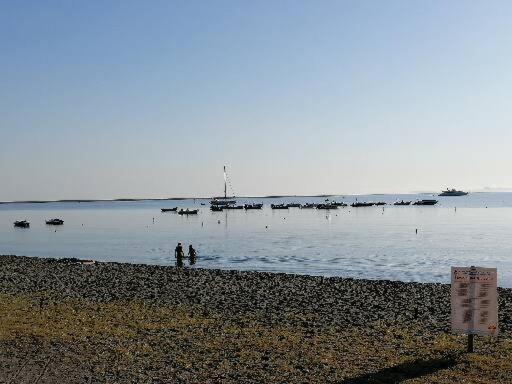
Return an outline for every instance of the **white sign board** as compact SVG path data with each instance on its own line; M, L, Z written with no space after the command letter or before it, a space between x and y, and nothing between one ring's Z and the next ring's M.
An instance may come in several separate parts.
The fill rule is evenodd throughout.
M458 333L484 335L497 335L498 331L498 312L497 289L497 268L467 267L451 267L451 317L452 331Z

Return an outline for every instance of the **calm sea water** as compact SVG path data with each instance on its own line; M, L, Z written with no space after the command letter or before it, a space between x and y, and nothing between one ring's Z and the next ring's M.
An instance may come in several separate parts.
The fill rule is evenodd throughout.
M321 202L325 198L239 199L239 202L264 202L264 209L251 211L237 210L210 213L207 200L71 203L19 204L0 204L0 253L47 257L74 257L108 261L174 265L174 248L179 240L187 247L191 242L198 251L197 267L281 272L333 276L427 282L449 282L449 266L485 266L498 268L499 285L512 288L512 193L475 193L462 197L435 197L441 202L436 206L426 206L343 208L329 212L311 209L270 210L270 204L282 202ZM360 201L384 201L390 203L402 199L433 198L426 195L383 195L357 196ZM160 207L200 208L199 215L186 217L173 213L160 213ZM56 217L66 220L62 227L47 226L44 221ZM13 228L13 221L27 219L32 223L29 229ZM356 196L338 196L331 199L348 203L355 201Z

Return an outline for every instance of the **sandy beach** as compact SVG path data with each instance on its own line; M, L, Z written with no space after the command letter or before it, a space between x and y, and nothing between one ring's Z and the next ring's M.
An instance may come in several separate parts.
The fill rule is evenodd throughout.
M0 383L310 383L383 383L396 382L419 383L451 383L462 378L471 383L510 382L512 375L512 346L511 342L512 290L499 288L500 335L496 338L476 337L476 354L464 354L466 337L450 334L450 304L449 285L314 277L284 274L196 269L113 263L86 264L72 260L45 259L0 255Z

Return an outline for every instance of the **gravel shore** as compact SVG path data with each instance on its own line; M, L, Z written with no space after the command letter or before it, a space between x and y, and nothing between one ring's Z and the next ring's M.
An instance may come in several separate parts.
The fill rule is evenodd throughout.
M450 299L449 285L329 278L283 274L196 269L112 263L85 264L72 260L46 259L0 255L0 318L2 325L0 331L0 383L14 382L25 375L43 382L146 382L151 383L198 382L353 382L449 382L461 374L473 374L469 382L510 382L512 349L508 340L512 330L512 289L499 289L500 334L498 338L477 338L477 346L483 355L464 355L464 336L449 335ZM502 364L496 371L483 368L486 357Z

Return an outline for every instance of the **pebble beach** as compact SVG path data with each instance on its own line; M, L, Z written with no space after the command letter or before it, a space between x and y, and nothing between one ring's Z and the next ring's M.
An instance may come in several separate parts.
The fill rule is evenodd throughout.
M499 288L499 337L477 337L477 354L465 354L465 336L450 334L450 286L446 284L332 278L275 273L247 272L116 263L85 262L75 259L60 259L0 256L0 383L34 382L43 383L197 383L280 382L284 383L451 382L462 374L471 382L509 382L512 377L512 345L509 341L512 329L512 290ZM500 369L482 369L488 365Z

